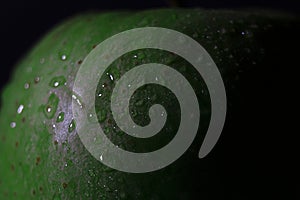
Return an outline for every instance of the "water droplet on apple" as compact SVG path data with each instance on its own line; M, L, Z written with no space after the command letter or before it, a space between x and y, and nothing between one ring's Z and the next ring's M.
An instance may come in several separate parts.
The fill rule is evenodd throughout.
M57 109L59 102L59 98L55 95L57 94L51 93L51 95L49 96L47 104L42 107L44 107L43 111L44 109L44 114L48 119L52 119L54 116Z
M11 122L10 125L11 128L15 128L16 126L16 122Z
M74 93L72 95L72 99L75 100L76 104L77 102L77 106L78 104L80 108L83 108L83 104L79 97L79 96Z
M61 60L65 61L67 58L68 57L64 54L62 55L61 56Z
M20 114L21 114L24 108L24 105L21 104L21 106L20 104L17 110L17 113Z
M74 118L69 125L68 130L69 134L70 133L75 130L76 126Z
M29 83L25 83L24 86L25 91L26 90L30 88L30 84Z
M63 76L59 76L52 78L49 84L49 86L54 87L52 88L56 88L60 86L65 84L66 82L66 78Z
M64 117L65 113L64 112L60 112L57 117L56 122L59 123L64 121Z
M37 77L34 78L34 83L37 83L35 84L39 83L40 79L41 78L37 76Z

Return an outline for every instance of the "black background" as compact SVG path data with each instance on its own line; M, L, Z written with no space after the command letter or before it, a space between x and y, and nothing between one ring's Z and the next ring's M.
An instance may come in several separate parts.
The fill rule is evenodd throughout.
M222 9L223 8L240 8L257 7L267 9L277 9L296 13L300 11L300 3L296 0L197 0L150 0L146 1L136 0L112 0L108 1L104 0L86 0L82 1L66 0L36 1L32 0L20 1L13 0L9 1L1 1L0 23L1 61L0 90L8 80L13 67L21 56L34 45L34 43L56 24L67 17L71 16L84 11L93 10L139 10L163 7L168 7L176 5L182 7L198 7Z
M246 91L242 94L250 97L249 93L256 95L243 104L243 118L234 117L226 127L233 133L226 132L221 138L214 151L207 159L215 160L220 170L218 175L226 180L234 182L225 189L236 190L237 199L246 199L250 198L260 199L260 193L265 197L279 197L283 199L295 198L300 192L299 169L297 163L299 150L296 136L300 133L294 127L298 119L291 114L296 113L296 101L293 95L297 93L296 83L297 85L296 69L299 65L296 60L288 62L289 66L284 66L284 63L273 63L277 67L272 74L265 73L259 75L253 84L245 84ZM296 13L300 11L300 3L292 0L212 0L193 1L191 0L181 1L154 0L150 1L130 0L118 1L94 0L76 1L66 0L36 1L28 0L26 1L13 1L1 2L0 23L1 56L0 61L1 70L0 77L0 91L7 82L16 63L35 43L41 37L56 24L65 18L87 10L141 10L162 7L178 6L185 7L199 7L220 9L225 8L241 8L256 7L266 9L276 9ZM293 41L285 40L291 43L280 44L286 48L290 47L295 49L293 56L297 58L299 50ZM299 37L299 25L292 34L293 39ZM276 56L281 56L279 48Z

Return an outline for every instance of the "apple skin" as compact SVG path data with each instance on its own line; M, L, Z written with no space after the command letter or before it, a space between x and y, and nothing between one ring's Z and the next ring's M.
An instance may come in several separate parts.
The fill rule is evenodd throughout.
M202 134L183 157L171 165L159 171L143 174L133 174L121 172L108 168L92 157L82 144L76 132L76 122L73 122L71 107L72 97L72 87L76 73L82 62L92 49L107 38L122 31L139 27L152 26L163 27L177 30L188 35L200 43L208 52L218 66L224 80L228 96L229 113L234 108L232 99L236 98L240 79L249 71L257 69L263 61L266 53L263 41L277 27L283 29L294 24L295 18L291 16L274 12L232 11L211 11L199 9L164 9L135 12L88 13L71 18L65 21L50 32L18 63L10 83L5 88L2 93L2 105L0 116L0 199L155 199L191 199L199 196L205 199L209 197L224 197L225 193L215 194L213 190L227 187L225 183L220 183L218 177L212 173L218 169L207 172L207 168L215 168L215 163L211 161L202 161L197 158L197 152L201 143ZM54 87L55 82L60 84Z

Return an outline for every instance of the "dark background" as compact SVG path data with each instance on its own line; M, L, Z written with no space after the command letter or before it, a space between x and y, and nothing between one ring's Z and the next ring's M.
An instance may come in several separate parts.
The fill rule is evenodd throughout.
M220 9L225 8L240 8L257 7L267 9L277 9L296 13L300 11L300 3L296 0L197 0L149 0L145 1L139 0L86 0L82 1L66 0L37 1L31 0L21 1L12 0L8 1L3 1L0 3L1 7L0 18L1 25L0 29L1 59L0 90L8 80L14 65L22 55L34 45L34 43L56 24L67 17L71 16L84 11L93 10L138 10L172 6L189 7L199 7Z
M273 59L274 70L270 73L266 71L258 76L250 74L244 86L247 90L240 93L245 96L243 106L244 110L240 110L241 119L237 113L227 126L230 131L223 135L208 159L213 160L218 164L219 176L226 180L234 182L223 189L236 190L236 199L249 199L245 197L254 199L277 197L281 199L297 199L295 196L300 194L299 167L297 163L300 151L297 142L298 129L293 129L298 122L296 117L292 117L294 112L297 116L296 107L297 102L293 95L298 92L297 86L296 68L300 66L296 59L299 51L299 26L290 33L283 33L284 41L279 44L284 48L295 48L290 56L294 59L289 62L287 67L284 63L276 62L276 57L281 57L281 49L274 50L274 58L270 57L269 61ZM7 82L16 63L35 43L41 37L56 24L65 18L87 10L139 10L173 6L188 7L199 7L219 9L225 8L236 9L241 8L256 7L264 9L273 9L295 13L300 12L300 3L296 0L209 0L196 1L190 0L183 1L151 0L147 1L133 0L115 1L94 0L76 1L66 0L36 1L29 0L25 1L5 1L1 3L0 22L1 58L0 91ZM257 79L250 85L252 75ZM274 36L274 42L279 39L278 33L276 39ZM250 93L257 96L249 96ZM287 39L290 35L291 40Z

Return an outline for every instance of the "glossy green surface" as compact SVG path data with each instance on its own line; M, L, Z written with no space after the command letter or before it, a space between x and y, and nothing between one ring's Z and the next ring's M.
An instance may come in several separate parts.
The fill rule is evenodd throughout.
M219 68L224 80L229 97L229 109L231 99L236 95L235 90L241 74L250 69L256 68L264 57L265 52L264 47L260 43L272 30L274 26L285 26L283 22L293 19L289 17L274 13L264 13L260 14L249 11L208 11L197 9L193 10L156 10L133 13L125 12L84 14L65 21L42 39L18 65L11 81L6 87L1 95L3 100L0 117L0 199L134 199L189 199L198 196L207 197L209 192L204 185L214 185L207 180L216 181L215 175L206 174L206 168L199 168L203 163L196 157L203 134L199 136L197 141L184 156L170 166L160 171L144 174L129 174L113 170L103 165L89 154L81 143L76 133L76 123L72 118L71 108L72 96L72 85L77 71L85 57L95 46L107 38L122 31L138 27L153 26L163 27L177 30L186 34L198 41L209 53ZM137 65L154 61L171 65L187 76L197 90L199 97L207 98L205 87L201 80L184 60L165 52L159 51L144 50L139 52L131 52L114 63L108 72L114 76L116 80L127 70ZM130 110L137 123L146 124L148 119L145 113L151 104L161 100L165 102L165 106L174 111L174 117L170 119L170 124L176 124L176 118L178 114L174 97L162 88L154 88L149 94L137 93L131 104L134 108ZM114 129L109 110L98 109L98 119L105 128L108 135L120 146L138 151L144 151L154 146L158 148L170 140L173 135L163 136L158 144L156 139L144 145L122 138L123 134ZM100 85L106 82L105 88L99 87L96 95L105 94L108 100L113 84L108 77L102 77ZM202 104L206 121L209 116L209 101L203 100ZM97 105L102 106L109 102L98 100ZM150 101L145 101L149 95L154 99ZM172 126L166 131L172 134ZM207 125L204 120L203 132ZM199 183L202 179L206 183ZM154 94L156 89L159 94Z

